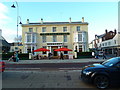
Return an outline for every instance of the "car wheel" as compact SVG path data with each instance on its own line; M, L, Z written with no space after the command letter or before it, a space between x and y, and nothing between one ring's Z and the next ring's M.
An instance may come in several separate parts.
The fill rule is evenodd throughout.
M103 75L99 75L95 77L94 80L94 84L95 84L97 88L103 89L108 88L109 84L109 80L108 77L107 77Z

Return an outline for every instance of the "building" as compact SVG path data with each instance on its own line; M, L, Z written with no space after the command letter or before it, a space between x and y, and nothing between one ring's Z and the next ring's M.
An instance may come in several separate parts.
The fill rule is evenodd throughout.
M10 50L10 45L2 35L2 30L0 28L0 53L8 53Z
M22 53L22 46L23 48L22 42L14 42L9 44L11 45L10 49L10 52L13 52L18 51L18 53Z
M116 56L116 55L119 56L120 54L120 49L119 51L120 46L120 42L119 38L120 40L120 35L117 31L116 29L113 31L109 31L109 33L106 29L105 32L106 33L99 35L95 35L95 38L90 44L92 50L103 51L105 51L106 54Z
M70 17L69 20L69 22L44 22L42 18L40 22L30 22L28 18L26 24L22 24L22 39L23 47L22 51L23 53L27 53L31 52L36 49L41 48L46 48L50 50L50 52L52 52L54 56L57 56L58 53L53 50L60 48L61 47L66 47L73 50L73 54L76 50L76 52L86 52L88 49L88 23L86 22L84 22L84 17L82 17L82 21L79 21L73 22ZM64 52L64 54L68 54L68 52Z

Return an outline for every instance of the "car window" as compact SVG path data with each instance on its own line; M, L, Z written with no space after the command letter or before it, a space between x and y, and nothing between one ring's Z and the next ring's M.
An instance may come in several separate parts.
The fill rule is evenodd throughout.
M102 63L102 65L104 65L110 67L116 64L120 61L120 58L113 58L108 60L107 60Z
M120 62L115 66L119 66L120 68Z

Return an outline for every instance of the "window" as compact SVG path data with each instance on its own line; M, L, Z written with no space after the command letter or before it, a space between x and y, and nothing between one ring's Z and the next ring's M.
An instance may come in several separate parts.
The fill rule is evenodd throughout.
M104 43L101 45L104 46Z
M56 27L53 27L52 30L54 32L56 32Z
M42 36L42 41L43 43L46 42L46 36Z
M80 26L77 26L77 31L80 31Z
M35 42L35 34L33 34L32 41L33 42Z
M31 42L31 34L27 34L27 42Z
M42 27L42 32L46 32L46 27Z
M53 37L53 42L57 42L57 36L55 34Z
M29 32L33 32L33 28L29 28Z
M63 39L65 39L62 41L67 42L67 35L64 35Z
M78 41L82 41L82 34L78 34Z
M115 45L116 44L116 40L114 40Z
M63 32L67 32L67 27L63 27Z
M105 46L107 46L107 43L105 43Z
M108 45L111 45L111 42L108 42Z

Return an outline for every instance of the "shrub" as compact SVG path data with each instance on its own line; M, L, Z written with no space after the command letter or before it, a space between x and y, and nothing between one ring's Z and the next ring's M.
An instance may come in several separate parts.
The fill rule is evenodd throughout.
M29 54L27 53L21 53L23 54L18 54L19 59L22 60L28 60L29 58ZM12 56L14 55L13 51L12 53L2 54L2 60L7 60Z
M92 58L92 52L77 52L77 58Z

